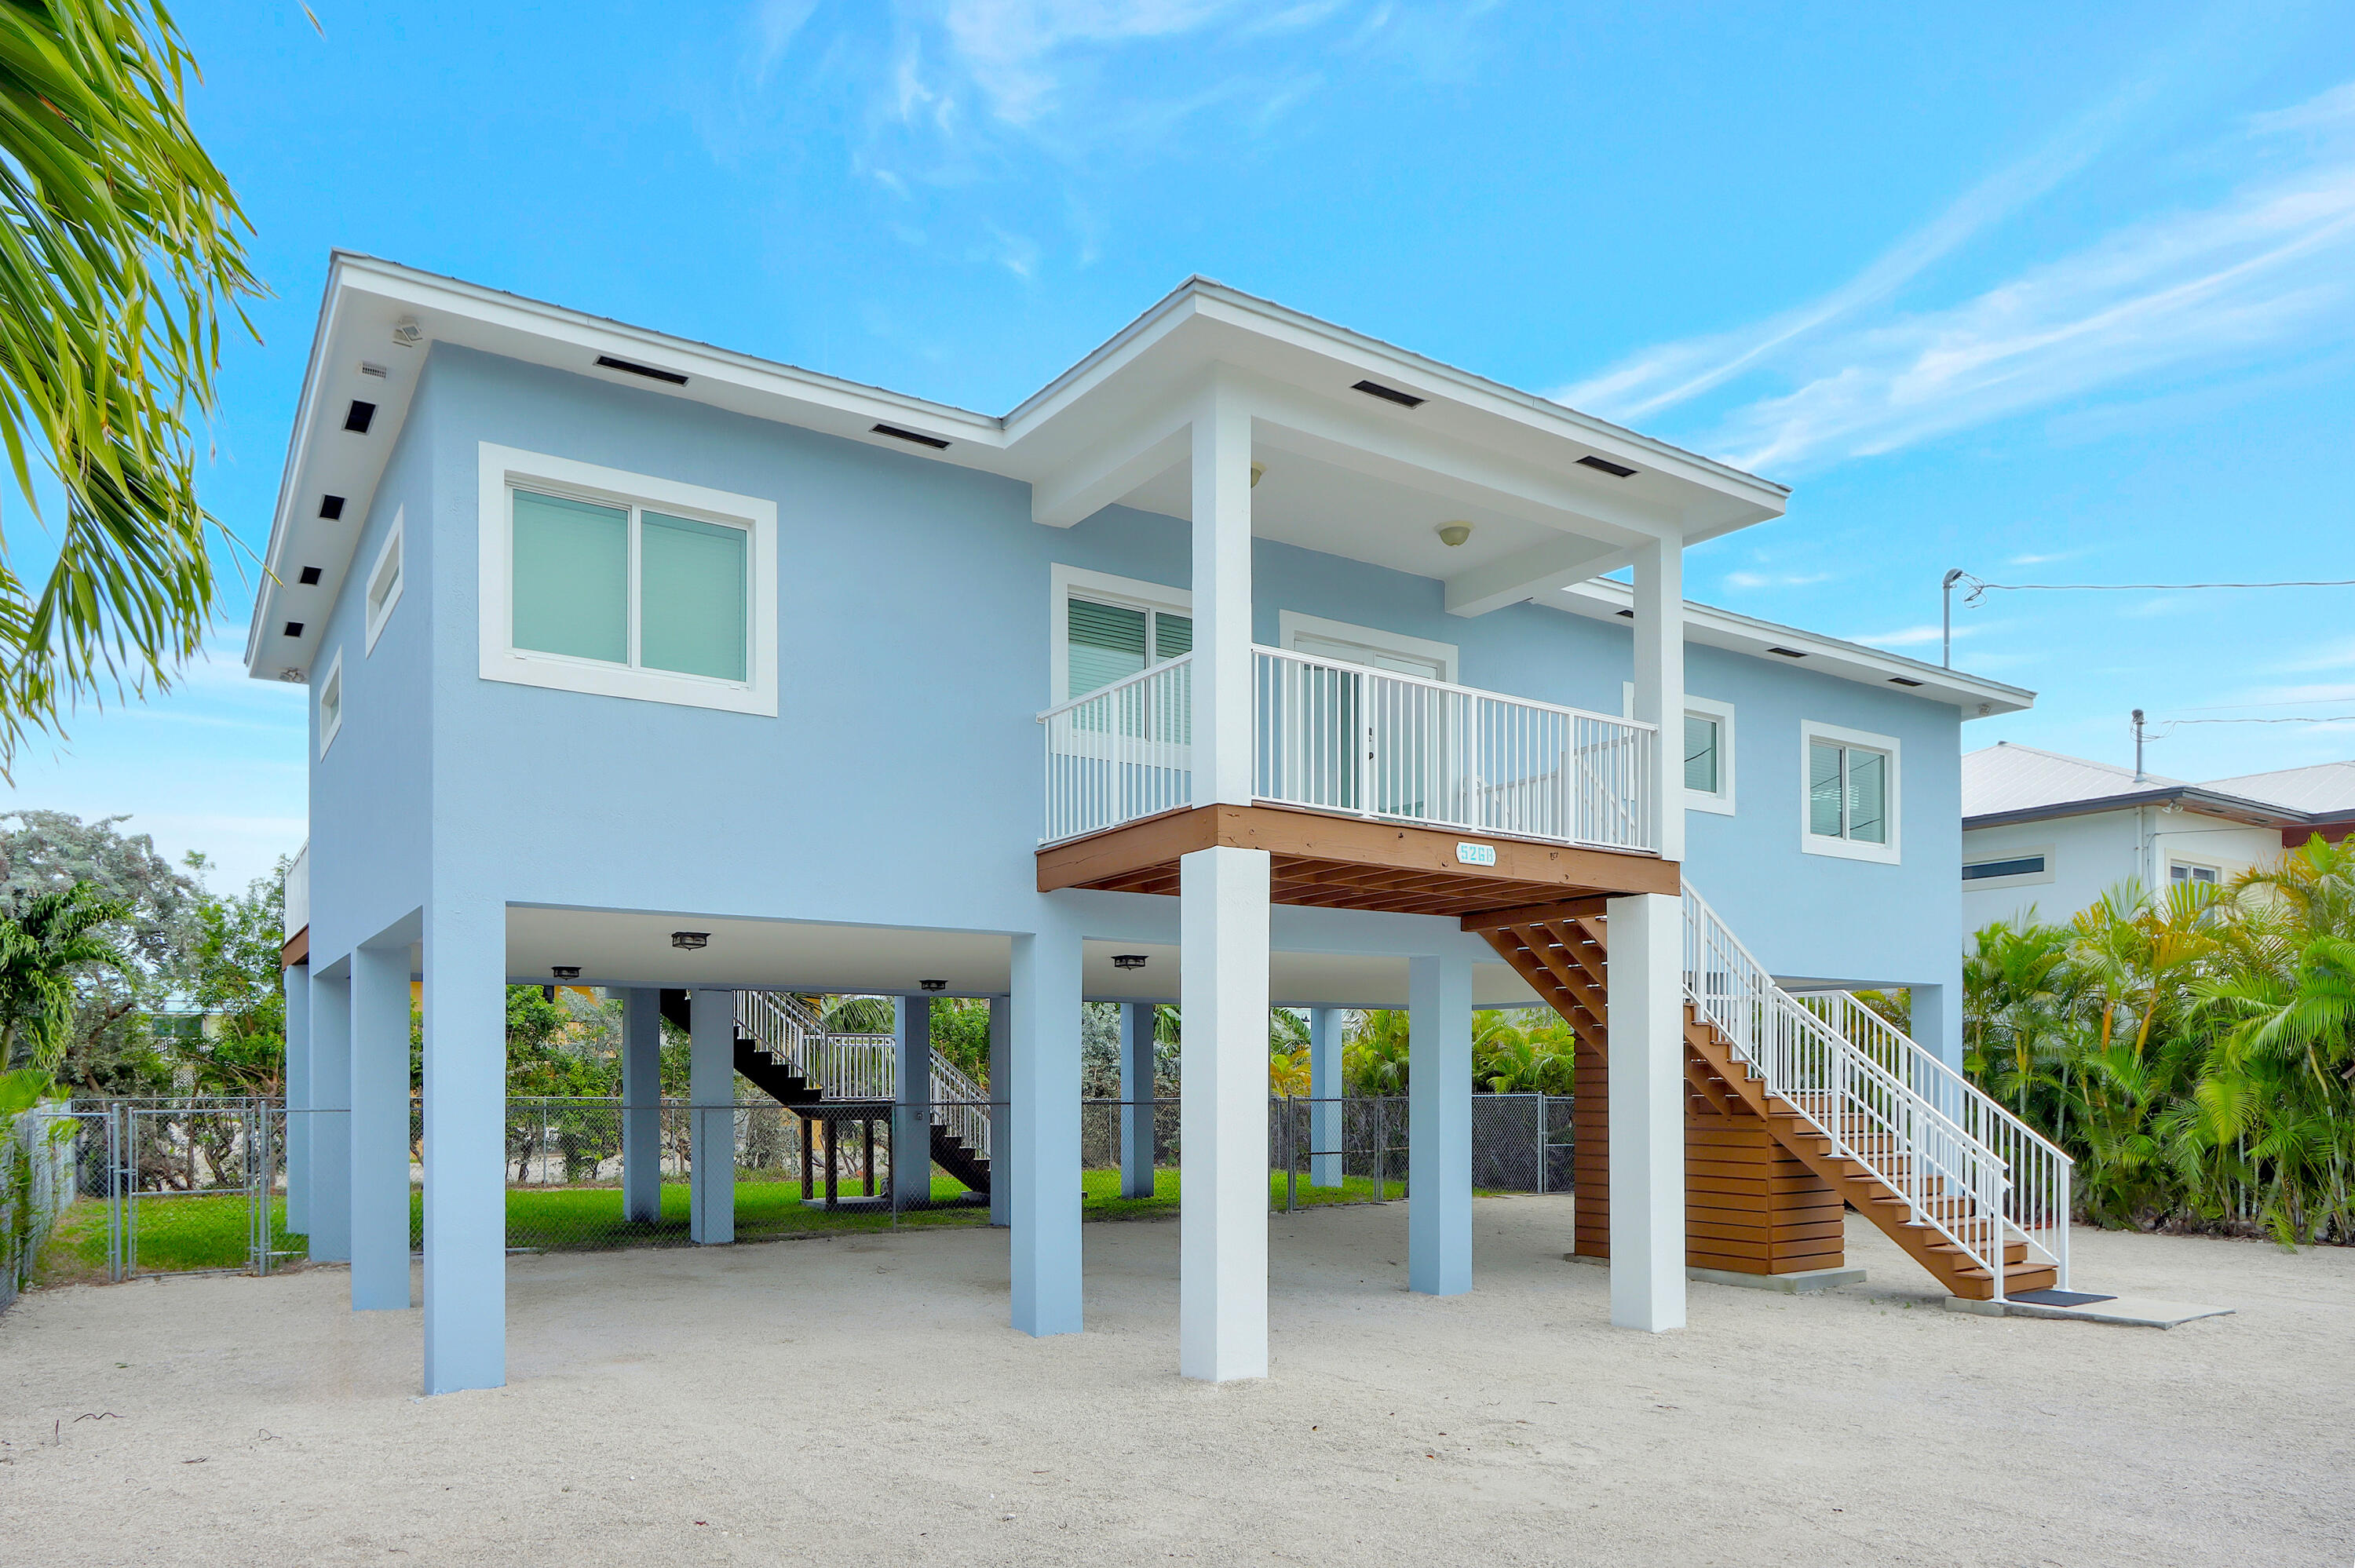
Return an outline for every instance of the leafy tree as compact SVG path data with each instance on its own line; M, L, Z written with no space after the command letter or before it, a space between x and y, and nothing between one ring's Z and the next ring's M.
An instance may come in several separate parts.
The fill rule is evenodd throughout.
M123 906L101 895L88 883L17 898L0 918L0 1065L26 1066L53 1075L63 1063L72 1035L77 973L92 967L122 968L125 960L100 928L125 913Z
M198 1038L185 1043L177 1053L197 1093L275 1096L283 1092L285 1045L282 877L288 863L282 859L274 874L253 880L243 895L219 895L199 889L189 925L189 945L172 969L186 1005L202 1020ZM201 856L189 857L197 869L204 867Z
M184 87L196 67L171 17L155 0L5 0L0 13L0 436L19 489L34 507L37 470L61 488L64 510L56 563L37 588L26 582L0 554L0 774L29 730L54 729L61 705L169 683L181 662L197 652L216 596L204 513L195 495L195 444L182 421L214 408L221 318L262 291L243 254L245 221L227 180L200 144L184 111Z
M174 867L158 853L148 835L124 833L122 815L85 821L67 812L29 810L0 814L0 905L86 883L125 910L100 929L124 962L85 965L77 972L71 1035L59 1068L59 1079L86 1093L163 1093L172 1087L172 1065L156 1046L155 1022L174 1012L176 993L186 983L186 959L198 943L196 924L203 890L192 875Z

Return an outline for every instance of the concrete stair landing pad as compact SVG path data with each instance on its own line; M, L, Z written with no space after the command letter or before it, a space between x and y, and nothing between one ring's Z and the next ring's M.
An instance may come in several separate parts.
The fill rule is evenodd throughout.
M2068 1306L2049 1305L2012 1299L2000 1303L1948 1299L1951 1309L1990 1315L2074 1320L2168 1330L2191 1320L2234 1314L2235 1308L2167 1301L2150 1298L2115 1297Z

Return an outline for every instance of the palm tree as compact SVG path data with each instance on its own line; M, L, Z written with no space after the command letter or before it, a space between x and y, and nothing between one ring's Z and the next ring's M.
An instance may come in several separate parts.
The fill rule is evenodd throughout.
M93 964L122 968L128 960L95 928L127 915L127 905L101 895L87 882L26 897L12 913L0 917L0 1067L21 1065L51 1075L62 1065L72 1031L76 972Z
M167 686L180 663L197 651L215 597L205 514L195 495L195 445L183 420L213 410L222 315L246 324L241 301L263 292L243 256L246 222L227 180L201 146L185 114L184 87L196 67L173 20L155 0L0 0L0 444L28 505L37 479L54 480L64 496L57 561L37 588L17 576L0 546L0 776L28 730L55 730L61 705Z

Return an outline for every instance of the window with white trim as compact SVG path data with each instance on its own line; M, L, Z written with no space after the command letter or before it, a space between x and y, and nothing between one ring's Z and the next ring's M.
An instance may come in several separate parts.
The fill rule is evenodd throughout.
M2041 852L2007 854L1996 859L1965 863L1962 871L1963 881L1967 882L2035 876L2044 874L2048 867L2048 856Z
M403 588L404 511L398 512L368 577L365 596L366 614L365 652L370 653Z
M2171 884L2185 884L2210 886L2215 886L2221 884L2221 868L2200 863L2174 861L2169 863L2169 879Z
M1052 568L1055 702L1068 701L1191 652L1194 640L1189 598L1185 590L1058 565Z
M1735 814L1734 762L1735 705L1687 693L1682 740L1682 767L1686 808L1729 815ZM1623 682L1623 717L1634 714L1634 685Z
M339 648L319 686L317 698L318 718L318 752L323 758L338 733L343 715L341 679L341 652Z
M773 715L777 713L775 506L773 502L483 444L482 674L487 678L587 693Z
M1806 722L1802 726L1802 848L1809 853L1894 863L1899 860L1900 747L1895 738Z

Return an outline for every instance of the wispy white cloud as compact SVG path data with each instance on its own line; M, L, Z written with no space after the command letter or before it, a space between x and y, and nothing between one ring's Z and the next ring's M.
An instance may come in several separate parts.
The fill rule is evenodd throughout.
M2211 160L2258 169L2218 202L2141 221L1949 306L1906 314L1868 313L1935 260L2051 188L2085 159L2096 140L2084 132L1996 177L1923 231L1820 300L1739 334L1719 334L1647 351L1564 393L1622 418L1660 410L1742 377L1773 370L1796 384L1736 407L1696 442L1745 467L1784 471L1838 458L1874 454L2114 387L2145 388L2158 376L2229 370L2355 335L2355 91L2345 86L2297 106L2246 122Z
M2278 672L2284 673L2305 673L2355 667L2355 638L2342 640L2316 648L2302 655L2275 666Z
M1807 573L1786 572L1781 573L1745 570L1728 572L1721 581L1730 588L1751 590L1767 588L1806 587L1831 580L1833 574L1828 572Z
M1189 34L1237 9L1236 0L950 0L941 22L949 47L997 119L1017 126L1033 123L1055 107L1073 57L1082 52Z

